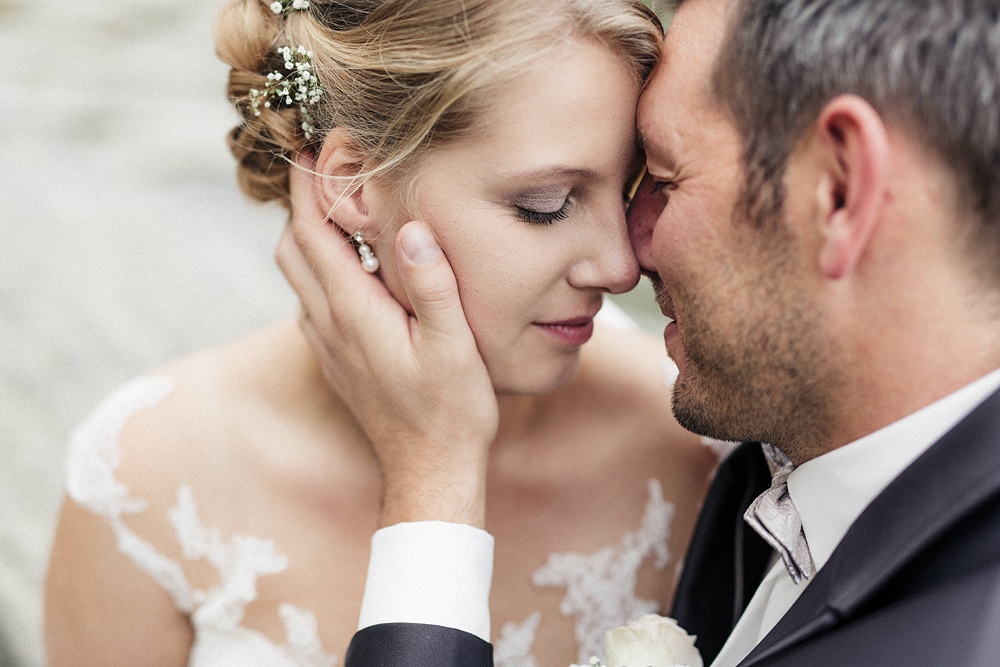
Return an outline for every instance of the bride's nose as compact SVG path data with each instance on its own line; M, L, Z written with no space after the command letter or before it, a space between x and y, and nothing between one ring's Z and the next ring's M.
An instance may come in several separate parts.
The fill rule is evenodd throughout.
M626 224L624 211L620 205L602 224L595 225L593 229L594 233L581 240L585 246L580 254L579 259L570 270L569 281L574 287L585 288L595 288L614 294L628 292L636 286L640 277L640 267L632 249Z

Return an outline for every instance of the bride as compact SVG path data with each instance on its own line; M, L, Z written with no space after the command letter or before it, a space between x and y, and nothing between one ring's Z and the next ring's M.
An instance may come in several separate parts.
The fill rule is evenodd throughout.
M498 398L499 428L489 455L486 525L497 540L491 609L497 665L567 665L599 651L604 630L652 609L668 609L678 568L715 460L712 451L674 422L664 387L670 369L660 341L600 322L602 296L631 290L640 275L625 229L623 197L639 163L633 122L637 96L657 59L662 30L640 0L226 0L216 26L217 51L232 68L228 92L243 120L230 136L241 188L252 198L289 204L289 171L299 153L316 156L309 177L313 202L329 213L328 234L342 234L403 307L409 306L395 263L394 239L403 222L424 219L454 268L467 318ZM51 667L129 665L313 667L338 663L357 627L372 534L378 528L383 469L340 394L330 389L304 331L291 321L178 361L117 391L74 433L69 452L67 489L46 583L46 635Z

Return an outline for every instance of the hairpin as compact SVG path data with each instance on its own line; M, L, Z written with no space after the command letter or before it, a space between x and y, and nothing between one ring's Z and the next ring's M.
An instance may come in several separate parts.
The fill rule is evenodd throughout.
M270 9L276 14L282 14L286 16L295 11L308 9L310 5L309 0L276 0L270 4Z
M324 92L321 83L314 73L312 63L313 53L300 46L294 49L289 46L277 49L278 54L283 57L287 76L276 70L266 75L268 82L264 90L252 89L249 92L251 108L255 116L261 116L260 105L270 109L273 101L280 105L290 106L298 102L303 121L301 127L307 139L311 138L315 130L312 115L306 105L318 103ZM293 0L298 3L306 0Z

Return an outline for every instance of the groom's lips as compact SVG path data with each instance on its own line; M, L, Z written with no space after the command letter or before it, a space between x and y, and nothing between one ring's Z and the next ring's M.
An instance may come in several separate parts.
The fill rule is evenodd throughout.
M676 320L676 317L671 297L661 286L657 291L656 296L657 303L663 315L672 320Z
M666 326L664 330L664 341L670 354L670 346L672 341L679 336L679 331L672 299L661 281L658 278L653 280L657 303L663 315L671 320Z
M654 289L655 299L660 309L662 314L672 320L676 320L672 299L658 274L651 272L643 272L650 280Z

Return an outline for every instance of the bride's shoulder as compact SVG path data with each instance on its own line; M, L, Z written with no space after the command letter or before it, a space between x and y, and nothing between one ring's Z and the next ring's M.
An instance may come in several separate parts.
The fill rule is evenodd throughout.
M102 462L114 462L114 480L142 493L145 500L172 502L179 486L206 479L225 479L220 473L224 467L239 459L232 449L245 440L243 434L268 408L273 399L268 392L268 366L281 354L284 329L280 327L266 330L178 359L147 375L129 382L111 393L72 434L68 454L70 492L75 478Z
M239 447L247 429L254 429L254 414L267 412L266 383L254 377L263 373L259 362L280 347L281 333L273 329L180 359L148 375L127 383L109 394L71 434L67 453L66 496L57 528L48 576L47 622L82 655L105 656L72 664L108 664L107 653L152 649L134 645L146 639L181 664L190 646L190 627L177 610L189 613L194 606L193 589L214 582L211 569L188 561L203 539L234 533L242 497L240 484L253 484ZM120 641L112 641L105 633L92 637L87 627L123 628ZM89 625L75 622L82 615L90 619Z

